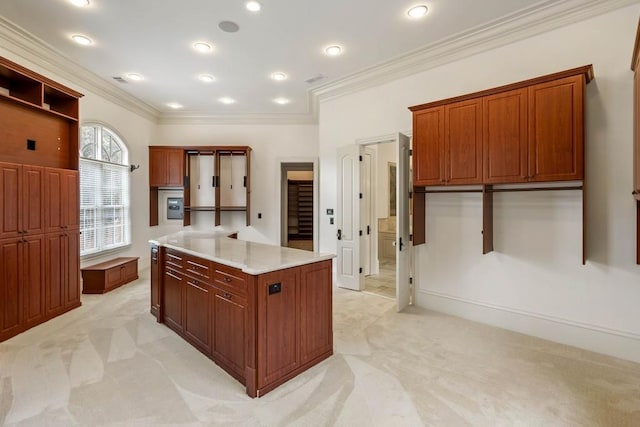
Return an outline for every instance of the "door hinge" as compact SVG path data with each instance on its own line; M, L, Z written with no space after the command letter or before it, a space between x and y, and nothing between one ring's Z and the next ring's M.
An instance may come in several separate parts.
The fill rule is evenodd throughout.
M363 162L361 161L363 161L363 156L361 155L359 155L359 161Z
M413 278L411 277L409 277L409 284L413 284Z
M243 185L246 189L247 185L247 176L244 176L243 179Z
M359 269L359 273L362 274L363 273L363 269L361 266Z
M413 192L409 191L409 199L412 199Z
M409 156L412 156L413 154L413 150L411 149L409 149Z
M409 241L412 242L413 240L413 234L410 234L409 237Z
M367 235L371 234L370 233L370 225L367 225Z
M359 235L362 236L363 236L363 231L361 230L359 230Z
M359 198L362 199L363 199L363 193L359 193Z

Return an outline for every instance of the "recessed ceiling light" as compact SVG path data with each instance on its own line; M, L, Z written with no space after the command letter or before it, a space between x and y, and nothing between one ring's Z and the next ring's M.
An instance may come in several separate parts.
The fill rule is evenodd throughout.
M425 5L417 5L419 6L415 6L408 10L407 14L412 18L420 18L426 15L428 11L428 7Z
M144 77L141 75L137 73L129 73L125 76L130 80L135 81L140 81L144 80Z
M175 102L171 102L166 104L167 106L173 109L179 109L183 108L183 105L180 104Z
M201 53L208 53L212 51L212 46L208 43L200 41L198 42L194 42L192 46L195 50Z
M236 102L233 98L227 97L222 97L218 99L218 101L224 104L228 104L226 105L232 104Z
M271 77L273 80L280 81L286 80L288 76L283 72L275 72L271 74Z
M76 34L71 36L71 39L75 42L81 45L85 46L93 44L93 41L89 38L88 37L83 35Z
M333 45L326 48L325 49L325 53L330 56L336 56L341 54L342 53L342 49L341 47L337 45Z
M202 74L198 76L198 78L199 80L205 83L211 83L216 81L216 78L213 76L209 74Z
M260 11L261 9L261 5L259 2L255 1L250 1L246 3L246 7L249 11L256 12Z
M290 100L286 98L281 97L273 99L273 102L280 105L285 105L291 102L290 101Z
M70 0L70 2L74 5L78 7L85 7L89 5L90 4L89 0Z

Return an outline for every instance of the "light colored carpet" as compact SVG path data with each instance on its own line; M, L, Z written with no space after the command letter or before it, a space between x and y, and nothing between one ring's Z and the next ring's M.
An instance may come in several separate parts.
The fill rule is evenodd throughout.
M394 302L374 295L337 290L334 299L335 355L261 398L252 400L244 393L245 388L149 314L149 278L144 278L106 295L83 295L81 308L0 344L0 425L14 426L343 426L640 426L640 365L415 308L400 314L393 312Z

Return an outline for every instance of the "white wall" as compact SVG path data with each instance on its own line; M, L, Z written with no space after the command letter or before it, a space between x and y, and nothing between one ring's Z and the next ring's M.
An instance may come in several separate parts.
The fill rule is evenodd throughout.
M243 227L244 213L228 213L228 218L222 217L223 226L226 219L231 228L240 227L239 238L278 245L280 241L280 193L281 189L280 172L280 162L294 159L318 157L318 125L246 125L159 125L155 130L152 145L246 145L252 147L251 170L251 227ZM172 230L163 227L152 227L149 233L159 236ZM258 213L262 213L262 218L258 220Z
M629 68L640 6L635 5L573 25L499 48L399 80L321 103L319 128L321 177L323 184L320 201L322 210L336 207L336 147L352 143L356 140L411 129L411 116L408 106L468 93L592 63L596 78L587 88L586 108L587 232L587 266L581 266L582 197L578 191L495 194L495 251L483 257L481 239L482 221L480 195L471 194L427 195L427 244L415 248L417 304L503 327L640 362L640 267L635 264L635 205L630 193L632 188L632 73ZM335 227L321 223L320 251L336 251Z

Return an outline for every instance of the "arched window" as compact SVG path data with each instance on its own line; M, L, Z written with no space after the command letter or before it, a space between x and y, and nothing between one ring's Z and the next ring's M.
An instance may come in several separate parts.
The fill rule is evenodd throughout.
M94 254L130 244L130 215L128 151L122 139L112 130L100 124L90 123L81 126L80 141L80 225L81 229L80 244L80 255Z

